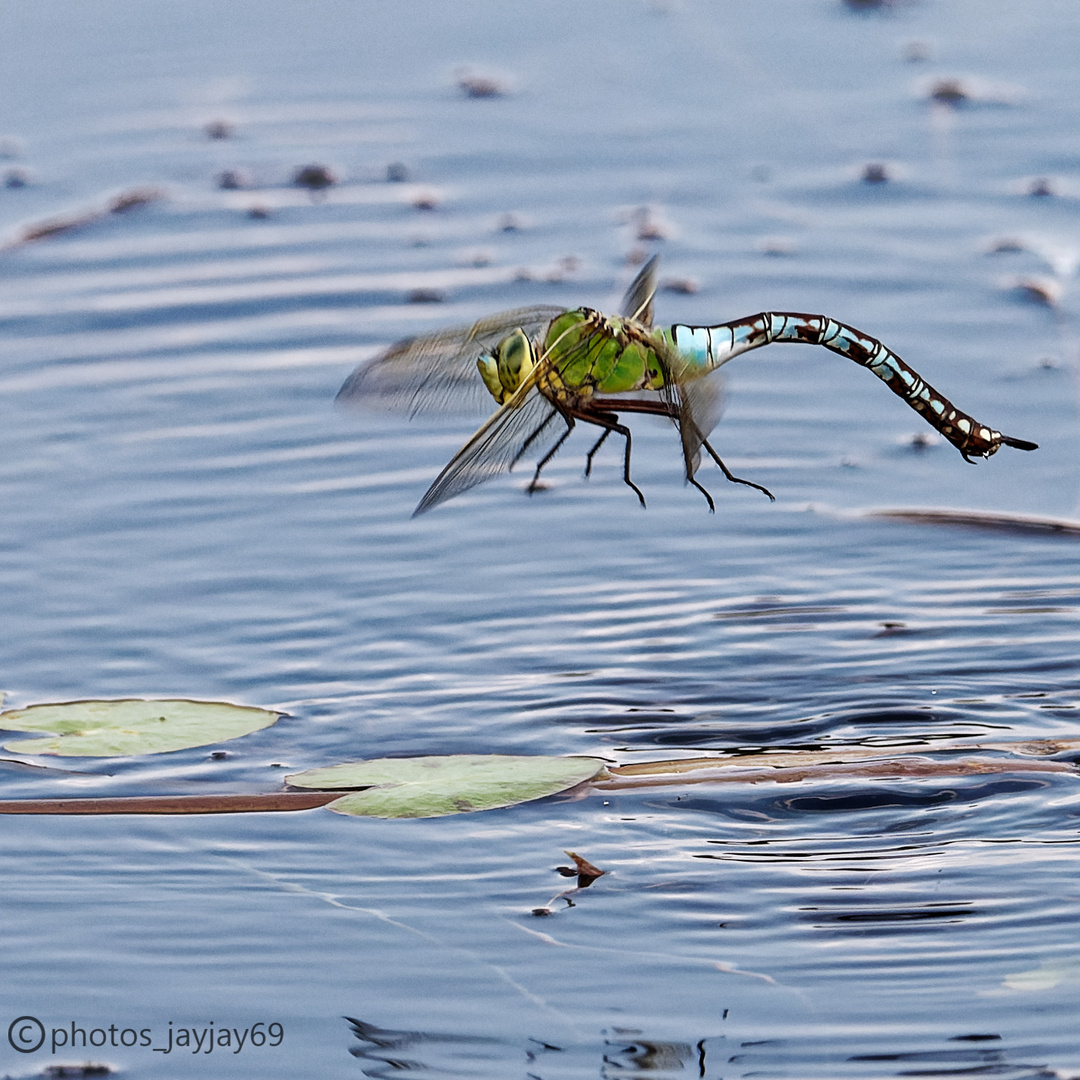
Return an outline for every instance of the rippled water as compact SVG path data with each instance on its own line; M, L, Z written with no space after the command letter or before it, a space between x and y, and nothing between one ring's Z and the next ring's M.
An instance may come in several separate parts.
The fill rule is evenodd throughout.
M625 762L717 749L1076 735L1078 551L1073 538L898 522L866 511L921 506L1073 518L1079 495L1073 275L1080 256L1076 6L933 0L857 8L834 1L507 4L83 5L57 0L5 13L1 171L17 180L0 194L0 576L6 704L139 694L225 699L285 709L289 717L209 758L205 749L127 762L79 762L74 778L3 765L5 797L271 789L290 770L354 757L449 752L594 753ZM200 1055L111 1046L21 1055L0 1041L0 1061L11 1076L93 1057L137 1076L390 1075L496 1077L1058 1075L1080 1074L1079 786L1067 773L956 779L858 780L608 792L439 821L366 822L318 811L197 818L4 818L3 1028L25 1014L54 1029L175 1031L282 1023L282 1043ZM412 507L482 416L407 418L334 409L333 395L354 366L396 338L534 302L614 307L644 254L698 290L658 294L658 320L709 323L773 308L825 312L878 336L979 420L1042 445L969 468L949 446L912 442L922 422L868 375L824 350L772 348L733 362L716 446L733 468L776 492L776 504L703 468L718 513L683 484L671 427L636 422L634 470L649 510L623 485L615 446L582 478L588 434L577 434L545 473L549 489L528 499L516 472L412 520ZM548 919L530 914L562 890L566 848L609 872ZM316 198L290 184L296 168L329 164L342 181ZM456 84L465 69L503 85L502 96L470 99ZM163 196L124 213L107 212L117 194L151 186ZM19 244L42 220L83 216L83 227ZM928 96L939 80L961 80L968 100L952 107ZM235 126L231 139L205 136L215 118ZM216 186L225 169L243 174L240 191ZM872 163L886 165L883 184L860 179Z

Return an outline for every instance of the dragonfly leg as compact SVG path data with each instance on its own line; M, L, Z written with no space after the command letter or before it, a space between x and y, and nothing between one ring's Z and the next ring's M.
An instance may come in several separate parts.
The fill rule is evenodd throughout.
M729 481L754 488L767 495L771 501L775 501L775 497L768 489L761 485L745 479L739 478L732 474L716 452L706 439L702 438L701 443ZM693 483L699 487L691 476L687 478Z
M621 411L631 411L641 413L666 416L673 420L681 430L683 425L694 423L688 418L680 416L677 408L669 403L629 399L617 403ZM765 494L774 502L775 498L768 489L756 483L734 476L726 466L701 432L695 423L693 427L701 446L705 448L729 481L754 488ZM685 480L699 490L707 500L711 511L715 512L715 505L709 492L694 477L694 466L688 458L685 463ZM613 399L598 399L593 401L605 405L617 404Z
M537 464L533 477L526 490L528 494L532 494L539 490L539 481L541 471L553 458L562 445L570 435L575 423L572 416L564 416L567 423L566 430L552 447Z
M612 430L623 436L625 443L624 466L624 481L637 495L642 508L647 507L643 493L632 481L630 474L632 439L630 429L618 422L618 415L612 412L595 409L581 409L571 414L584 421L607 430L590 453L589 458Z
M606 428L599 439L588 453L586 457L585 477L590 477L592 466L594 456L610 434L611 429Z
M715 506L714 501L711 495L703 485L698 482L694 476L687 474L687 482L693 486L703 494L708 504L711 513L715 513Z

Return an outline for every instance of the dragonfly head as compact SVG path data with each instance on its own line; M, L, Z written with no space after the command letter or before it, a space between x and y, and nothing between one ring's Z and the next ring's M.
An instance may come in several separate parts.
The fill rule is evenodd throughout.
M492 355L485 354L478 359L477 366L485 385L499 404L503 404L510 399L530 373L535 365L535 353L532 343L523 330L517 329L498 344Z

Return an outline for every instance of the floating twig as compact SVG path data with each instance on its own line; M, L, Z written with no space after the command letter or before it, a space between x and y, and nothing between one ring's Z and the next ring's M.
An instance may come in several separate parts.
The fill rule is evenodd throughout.
M63 234L95 223L113 214L121 214L163 199L165 192L156 188L141 187L129 190L112 198L105 207L92 209L83 213L54 217L25 227L16 238L2 247L9 248Z

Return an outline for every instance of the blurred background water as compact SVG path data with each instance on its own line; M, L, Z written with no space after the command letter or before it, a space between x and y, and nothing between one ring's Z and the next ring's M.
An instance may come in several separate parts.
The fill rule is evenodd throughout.
M141 694L219 699L283 708L290 716L211 759L205 749L127 762L78 762L86 775L58 778L4 765L5 796L272 789L288 769L360 757L448 752L591 753L626 762L722 748L1076 735L1078 551L1069 537L906 524L865 514L889 506L1073 517L1078 508L1075 272L1080 255L1080 9L1065 0L909 2L634 0L374 4L37 0L0 14L0 558L2 683L8 704ZM1023 776L644 790L427 822L364 822L319 811L205 818L4 818L3 1025L29 1014L51 1028L173 1029L283 1024L282 1044L192 1059L142 1046L19 1054L0 1043L2 1068L22 1077L63 1061L105 1060L133 1076L397 1075L490 1077L1080 1075L1079 790L1072 776ZM397 338L532 303L614 307L642 259L663 255L657 321L718 322L770 308L824 312L883 339L966 412L1041 449L968 466L872 377L824 350L776 347L728 367L726 413L712 440L731 467L774 491L775 504L702 468L718 512L683 484L671 425L636 421L634 473L649 510L622 484L619 447L607 446L583 480L588 433L575 435L545 473L549 489L526 498L527 472L491 482L415 521L409 513L438 471L484 417L342 412L332 398L353 367ZM552 870L569 847L610 872L550 919L531 916L566 884ZM320 192L293 183L308 164L331 170Z

